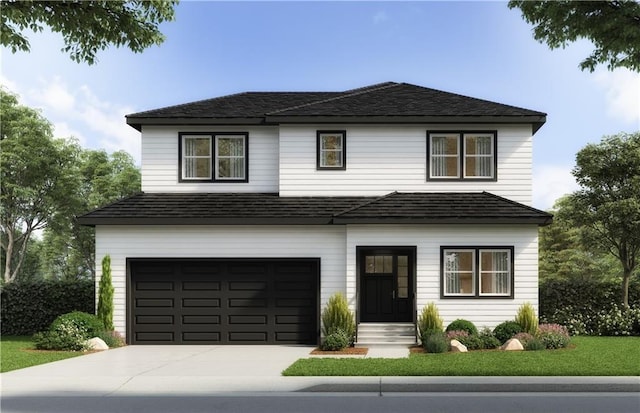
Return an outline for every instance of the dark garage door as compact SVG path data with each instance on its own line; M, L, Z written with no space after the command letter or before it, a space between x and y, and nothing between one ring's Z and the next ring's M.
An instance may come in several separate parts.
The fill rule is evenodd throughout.
M318 339L319 275L319 259L253 259L231 260L220 259L184 260L130 260L129 262L130 279L129 298L129 342L133 344L316 344Z

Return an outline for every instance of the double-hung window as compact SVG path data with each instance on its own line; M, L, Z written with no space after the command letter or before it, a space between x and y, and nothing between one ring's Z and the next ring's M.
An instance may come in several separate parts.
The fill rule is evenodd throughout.
M428 159L428 178L432 180L442 179L447 180L470 180L477 179L496 180L496 131L482 132L453 132L449 131L441 132L429 131L427 135Z
M180 133L180 181L185 182L191 181L208 182L248 182L248 133L224 133Z
M346 131L342 130L343 131L317 131L317 170L346 170Z
M441 247L441 294L443 298L453 298L502 297L513 298L513 247Z

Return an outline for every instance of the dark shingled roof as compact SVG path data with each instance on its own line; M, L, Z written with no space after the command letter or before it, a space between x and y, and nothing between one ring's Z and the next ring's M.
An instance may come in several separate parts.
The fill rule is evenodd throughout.
M247 92L127 115L127 123L140 131L142 124L174 124L178 125L217 124L267 124L321 122L410 123L435 122L480 123L484 122L507 123L531 123L535 133L547 119L545 113L404 83L387 82L341 92Z
M552 218L550 214L486 192L478 193L402 193L394 192L381 197L283 197L269 193L224 194L208 193L183 194L177 193L141 193L79 217L79 222L84 225L259 225L277 224L286 225L319 224L384 223L394 224L411 223L452 224L513 224L522 223L542 225L550 224Z

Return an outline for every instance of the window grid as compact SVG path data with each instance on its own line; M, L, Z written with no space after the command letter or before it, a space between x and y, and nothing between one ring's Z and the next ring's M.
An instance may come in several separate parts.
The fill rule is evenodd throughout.
M482 131L478 132L468 131L427 131L427 145L428 179L435 180L496 180L496 159L497 131Z

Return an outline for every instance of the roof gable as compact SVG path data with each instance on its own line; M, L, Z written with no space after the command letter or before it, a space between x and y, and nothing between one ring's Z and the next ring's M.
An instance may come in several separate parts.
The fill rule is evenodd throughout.
M338 92L247 92L127 115L127 123L140 131L142 124L253 124L362 122L362 123L531 123L535 132L546 120L545 113L489 101L404 83L386 82L361 88Z

